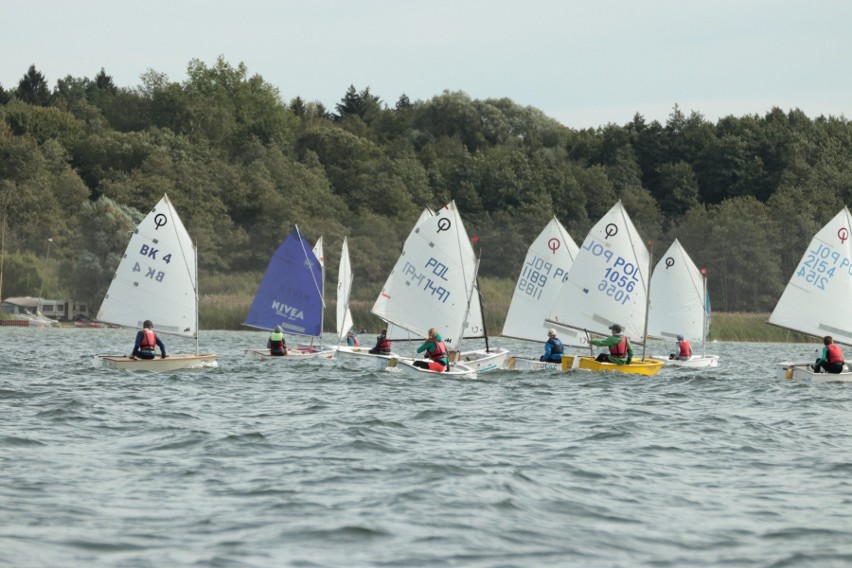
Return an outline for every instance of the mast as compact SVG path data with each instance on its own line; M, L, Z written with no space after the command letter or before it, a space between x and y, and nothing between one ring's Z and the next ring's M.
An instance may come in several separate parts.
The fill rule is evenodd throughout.
M3 275L3 267L5 256L5 243L6 221L6 210L4 207L2 222L2 236L0 236L0 301L3 297L2 293Z
M199 348L199 301L198 278L198 256L197 241L194 245L195 255L195 273L194 277L195 305L195 332L196 356L198 356L200 351Z
M702 322L702 356L706 356L706 341L708 310L708 303L707 280L706 269L702 268L700 271L702 275L703 285L703 302L702 311L703 315Z
M643 342L642 359L643 361L645 359L647 342L650 299L650 295L651 279L653 263L653 242L649 241L650 248L649 250L648 283L646 293L645 311L644 318Z
M468 295L464 317L462 318L461 325L459 332L459 340L456 349L459 354L461 353L461 347L469 313L473 295L476 288L472 287L471 291ZM476 282L480 261L481 259L477 258L473 281ZM450 359L448 356L448 364ZM448 369L449 371L449 364Z

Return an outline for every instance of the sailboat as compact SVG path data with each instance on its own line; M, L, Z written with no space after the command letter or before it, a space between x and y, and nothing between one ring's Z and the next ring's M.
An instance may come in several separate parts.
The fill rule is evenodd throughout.
M670 359L668 355L654 357L663 360L666 366L686 367L691 369L717 367L719 360L718 355L706 355L706 337L709 324L709 298L707 292L706 274L697 268L678 240L675 240L657 264L651 276L650 297L648 320L648 336L675 342L678 336L696 344L701 343L702 355L694 354L685 360L675 358Z
M850 274L852 270L852 217L848 208L845 207L814 236L769 318L770 324L817 337L832 336L836 344L852 345L852 281ZM782 362L777 372L778 378L824 382L852 382L852 371L849 364L844 365L844 371L839 374L815 372L811 367L815 357L809 361Z
M165 358L135 359L120 355L96 355L96 362L105 368L118 369L156 371L169 371L191 367L216 365L216 354L199 354L198 339L198 319L197 254L190 237L168 197L166 194L137 227L132 236L97 315L97 321L127 327L141 329L144 320L152 320L156 332L196 338L196 354L172 354Z
M385 368L390 360L399 356L395 354L370 354L370 347L362 346L349 346L344 343L347 333L353 326L353 320L349 306L352 285L354 277L352 271L347 239L345 237L341 251L341 256L338 274L336 317L337 325L338 345L334 355L335 360L347 360L370 361L375 362L378 368Z
M415 227L406 241L402 252L371 311L386 322L425 338L433 326L442 337L448 351L459 351L465 330L469 325L468 319L473 301L478 263L455 203L451 202L433 215L421 220ZM432 372L414 366L414 359L399 357L390 360L387 366L428 373ZM473 375L477 371L466 363L451 362L450 368L441 375Z
M586 333L607 336L609 327L618 323L634 345L644 342L647 313L650 255L620 200L610 210L590 231L580 248L547 322L557 329L580 330ZM563 355L562 370L581 369L596 371L613 371L632 374L653 375L659 372L663 363L657 359L635 357L630 365L596 361L595 357L586 357Z
M299 336L320 342L319 346L289 346L285 356L271 356L269 350L253 349L246 350L246 357L251 359L283 361L312 358L331 358L334 353L333 349L323 347L321 343L324 306L323 297L323 272L321 263L296 226L274 254L265 273L243 325L261 330L272 330L279 325L285 334Z
M555 215L530 246L521 269L503 327L502 336L535 342L542 346L548 325L545 321L567 276L579 249ZM518 356L509 356L506 365L507 369L526 370L561 370L561 363L543 362L537 358L526 358ZM586 335L574 329L566 329L560 334L564 346L588 347Z

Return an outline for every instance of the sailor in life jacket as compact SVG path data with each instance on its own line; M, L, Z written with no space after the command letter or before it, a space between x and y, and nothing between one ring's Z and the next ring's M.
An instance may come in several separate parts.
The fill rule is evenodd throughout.
M545 348L544 355L540 357L540 361L547 362L554 362L558 363L561 362L563 351L563 343L556 336L556 330L552 328L548 330L548 339L544 347Z
M287 356L287 349L286 342L284 337L283 330L279 324L270 335L266 346L270 349L270 355L275 356Z
M137 332L133 351L130 357L132 359L140 358L143 359L154 359L156 355L156 347L160 349L161 358L167 357L165 348L163 342L156 335L153 330L153 324L150 319L143 322L143 329Z
M360 342L358 338L355 334L353 330L349 330L347 334L346 340L349 347L360 347Z
M391 354L391 344L390 340L386 337L387 329L382 329L381 334L377 336L376 345L368 351L373 354Z
M430 328L428 332L428 339L417 349L417 353L421 353L425 351L428 361L415 361L414 365L418 367L438 372L443 372L448 368L449 362L448 353L442 338L435 328Z
M825 336L823 340L824 346L821 357L817 359L812 368L816 372L822 372L838 374L844 371L844 364L845 362L843 354L839 346L833 343L833 336Z
M618 365L631 364L633 356L633 348L628 338L622 335L622 330L621 326L617 324L613 324L608 328L612 331L612 335L604 339L590 341L591 345L608 347L610 353L601 353L596 357L596 361L613 363Z
M676 353L670 354L670 359L685 360L689 360L693 353L689 341L684 339L683 335L677 335Z

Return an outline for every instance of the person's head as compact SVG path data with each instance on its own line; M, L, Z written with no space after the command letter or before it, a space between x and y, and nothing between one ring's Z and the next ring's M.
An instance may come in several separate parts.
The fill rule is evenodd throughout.
M614 334L620 334L622 331L622 327L618 324L614 324L609 327L609 328L613 333Z
M354 336L354 334L353 330L349 330L347 334L347 336Z
M151 320L145 320L143 323L143 328L148 329L153 329L153 324Z
M683 341L684 339L685 338L681 335L677 335L677 337L676 335L677 341Z
M275 332L278 333L283 333L283 330L281 326L279 325L278 324L275 328Z
M549 338L555 338L556 336L556 330L552 328L550 330L549 328L547 334Z
M428 337L431 339L436 337L437 335L437 329L435 328L430 328L428 331Z
M387 329L385 328L384 327L381 331L380 335L385 336L387 333Z
M833 337L831 336L825 336L823 340L824 341L824 345L829 345L833 343Z

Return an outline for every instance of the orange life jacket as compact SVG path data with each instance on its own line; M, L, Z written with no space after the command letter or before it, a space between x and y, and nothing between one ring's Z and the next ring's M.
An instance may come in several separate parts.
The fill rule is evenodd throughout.
M432 341L436 346L434 351L428 350L427 351L428 356L434 361L445 365L445 361L440 361L443 359L447 359L448 354L445 346L443 341L438 341L434 339Z
M152 329L145 328L142 330L143 334L140 344L140 350L145 351L154 351L156 347L156 336Z
M844 358L841 350L839 346L835 344L831 344L827 346L828 354L828 362L833 363L844 363Z
M628 356L627 347L627 337L625 336L616 344L609 347L610 355L616 358L623 359Z
M680 349L679 356L682 357L688 358L692 356L692 352L690 344L687 340L683 340L678 343Z

